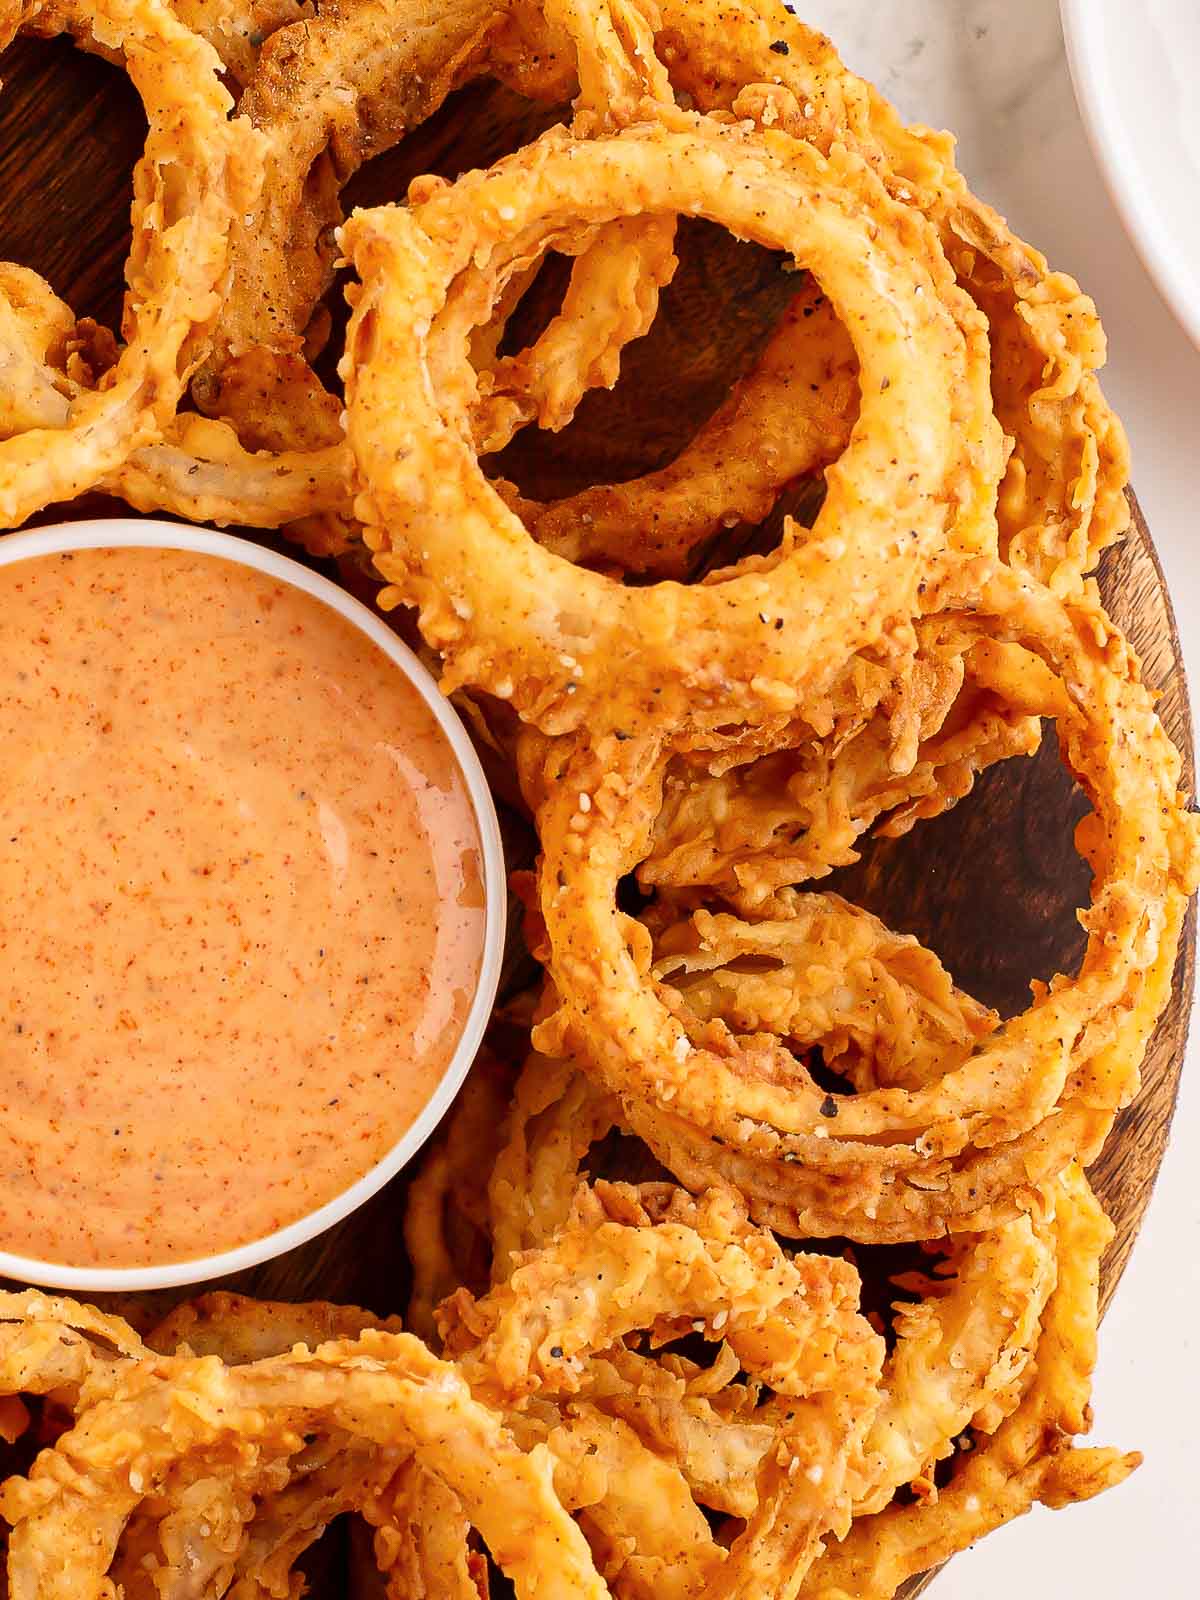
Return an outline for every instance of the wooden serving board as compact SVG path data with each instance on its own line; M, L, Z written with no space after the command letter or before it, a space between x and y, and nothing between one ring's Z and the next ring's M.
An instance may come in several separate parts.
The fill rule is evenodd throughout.
M1059 766L1051 737L1035 759L1009 762L985 774L968 801L903 840L870 845L861 866L835 880L838 887L939 952L962 986L1008 1015L1025 1007L1030 979L1073 968L1083 947L1075 910L1087 901L1088 873L1072 849L1072 829L1085 804ZM133 167L145 130L139 105L122 73L59 42L19 41L6 56L0 108L0 255L40 270L77 312L118 323ZM574 426L557 437L525 432L501 460L503 471L536 497L549 498L597 480L631 477L671 458L746 366L796 284L767 253L731 242L706 224L690 222L683 227L683 263L653 335L627 351L622 382L614 393L589 395ZM1190 918L1171 1000L1147 1054L1142 1095L1122 1116L1093 1175L1118 1231L1103 1273L1106 1304L1131 1252L1166 1144L1183 1056L1193 979L1195 928ZM233 1286L263 1297L357 1302L384 1314L403 1308L408 1279L399 1230L404 1181L402 1177L362 1210L319 1240L240 1277ZM422 171L455 172L496 158L556 119L503 91L481 86L464 91L399 150L372 163L349 187L349 204L401 197L408 179ZM1148 529L1134 505L1134 533L1101 564L1100 581L1107 605L1140 653L1169 732L1185 752L1187 786L1192 784L1192 737L1179 640ZM527 335L552 309L556 278L547 271L523 312L517 332ZM122 506L92 498L38 519L126 512ZM513 854L528 857L532 841L523 821L507 817ZM734 529L715 554L734 558L758 535ZM182 1295L176 1291L124 1309L161 1314Z

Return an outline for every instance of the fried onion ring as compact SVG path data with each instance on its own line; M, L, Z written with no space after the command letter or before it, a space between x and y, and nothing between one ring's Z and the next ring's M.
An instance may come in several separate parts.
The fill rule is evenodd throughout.
M318 518L325 507L351 498L350 457L344 446L286 452L250 452L243 447L230 424L182 412L165 426L163 440L134 450L95 486L144 512L167 510L195 521L277 528L315 518L313 528L298 527L319 554L337 551L341 543ZM71 351L82 326L42 279L26 269L0 264L0 439L35 427L65 427L75 402L92 389L90 373L76 371Z
M925 1474L953 1449L953 1440L1021 1376L1036 1340L1040 1317L1054 1283L1052 1204L1047 1200L1037 1218L1022 1217L986 1234L956 1240L921 1302L898 1309L894 1346L884 1370L884 1400L866 1441L867 1478L855 1514L880 1507L901 1486ZM615 1128L624 1128L619 1105L568 1064L532 1055L517 1079L507 1145L495 1163L489 1188L496 1251L492 1279L503 1283L526 1251L540 1249L565 1225L589 1150ZM631 1424L646 1443L678 1460L702 1502L742 1515L770 1434L752 1419L711 1414L692 1388L653 1363L614 1348L604 1359L615 1364L619 1382L607 1384L592 1377L583 1392L593 1404Z
M999 440L986 391L986 340L978 315L948 280L940 249L914 214L890 202L862 162L839 151L826 160L809 147L678 113L674 124L581 143L556 132L485 174L472 174L406 211L359 212L343 229L343 243L361 275L344 364L352 444L367 487L356 505L388 586L380 601L416 603L424 637L445 656L444 684L482 686L546 731L637 729L684 721L702 731L729 721L778 716L799 704L805 679L843 663L855 648L881 640L915 613L918 576L948 550L985 553L995 546L988 493L1000 468ZM849 448L830 474L830 496L810 537L789 536L769 571L743 570L710 587L630 590L565 563L537 547L477 468L464 413L477 387L467 356L468 327L433 334L454 277L473 261L492 259L499 277L565 217L596 225L646 211L693 211L795 256L812 269L858 337L865 399ZM836 638L823 596L831 582L855 601L836 610ZM640 660L643 670L614 678L600 670L602 662Z
M618 219L595 232L575 262L560 313L534 343L515 356L499 357L480 373L480 399L472 414L473 429L481 454L501 451L523 424L534 420L542 430L559 431L570 423L584 394L592 388L616 386L624 346L649 330L658 309L660 289L672 279L678 263L674 253L675 219Z
M756 1502L726 1558L710 1568L702 1587L685 1587L687 1595L737 1596L753 1581L773 1588L789 1573L794 1581L814 1557L825 1531L844 1529L862 1471L861 1440L875 1409L883 1344L858 1314L858 1276L845 1262L818 1256L785 1257L768 1235L749 1226L733 1192L711 1193L696 1203L669 1189L602 1184L576 1195L568 1222L545 1245L525 1256L510 1277L478 1302L462 1290L441 1308L442 1335L475 1392L494 1404L512 1406L587 1395L590 1353L599 1355L642 1328L656 1345L700 1328L726 1345L743 1368L777 1394L763 1409L764 1430L773 1434L758 1471ZM619 1282L620 1294L604 1296L598 1285Z
M520 1451L495 1416L473 1398L454 1368L438 1360L410 1335L368 1331L359 1338L229 1369L215 1357L173 1360L160 1375L134 1369L109 1398L87 1409L71 1431L35 1462L28 1479L10 1478L0 1491L0 1506L12 1526L9 1560L13 1600L77 1594L81 1585L100 1585L127 1520L182 1460L198 1471L206 1461L257 1476L271 1459L284 1462L302 1446L305 1430L333 1428L381 1448L410 1449L456 1493L521 1597L605 1600L583 1537L554 1496L546 1451Z
M660 289L672 279L678 263L674 254L675 219L666 216L642 218L619 217L590 236L576 258L561 311L531 345L517 356L498 358L480 371L480 392L486 398L473 423L480 453L502 450L521 425L534 420L543 430L560 431L570 423L583 396L594 387L613 388L618 378L623 347L646 333L657 316ZM637 120L643 103L670 99L669 83L653 49L652 21L658 21L652 0L619 0L614 6L582 4L580 0L545 0L545 22L571 41L580 85L572 129L581 135L614 130Z
M229 1562L231 1592L241 1600L287 1591L289 1570L336 1516L362 1507L385 1489L404 1459L401 1450L364 1444L342 1433L313 1440L300 1457L281 1463L272 1461L237 1485L224 1481L218 1491L230 1529L222 1556ZM360 1309L315 1302L300 1304L258 1301L219 1291L180 1305L146 1336L149 1347L166 1355L217 1356L227 1365L238 1366L305 1347L312 1350L331 1339L353 1339L369 1327L400 1331L397 1319L383 1321ZM176 1570L191 1574L189 1555L209 1549L215 1520L209 1467L202 1462L195 1477L185 1460L171 1476L160 1498L166 1506L140 1510L124 1536L113 1576L132 1600L144 1589L148 1600L156 1600L160 1590L146 1578L149 1572L166 1582ZM247 1523L243 1494L254 1493L253 1521Z
M266 145L263 203L235 221L231 236L231 275L217 345L192 387L201 410L233 426L218 455L229 468L215 493L216 519L274 526L296 520L295 535L322 553L342 549L351 531L348 457L340 428L341 403L321 386L306 358L321 342L313 323L334 266L333 231L340 219L339 189L365 160L389 148L435 111L451 91L500 64L508 0L473 0L448 20L442 7L405 0L344 0L306 21L271 34L239 108L262 133ZM674 271L673 224L653 219L636 230L619 222L579 257L562 314L526 353L495 362L484 374L493 396L487 423L496 449L518 426L536 417L542 427L565 427L587 387L615 383L623 345L646 330L657 308L659 287ZM196 516L195 474L184 440L118 489L140 508L159 507ZM603 82L609 86L625 71L626 57L609 48ZM621 255L628 295L614 295L609 269ZM602 117L583 90L580 116ZM202 475L212 456L201 453L197 464Z
M768 739L756 736L744 754L729 746L714 764L706 754L676 756L664 774L662 809L655 821L650 852L638 869L639 882L647 889L685 891L705 887L717 890L733 906L761 915L779 889L818 878L858 860L864 835L902 837L920 820L939 815L969 793L978 772L1000 760L1037 752L1041 736L1040 716L1059 709L1062 696L1052 676L1028 653L957 629L918 623L916 655L894 673L860 660L845 684L846 704L839 697L817 729L800 721Z
M800 1600L890 1600L905 1578L929 1569L1039 1502L1054 1508L1087 1499L1122 1481L1140 1464L1140 1456L1107 1449L1076 1449L1070 1441L1090 1428L1089 1383L1095 1362L1099 1259L1113 1232L1079 1170L1069 1170L1057 1186L1054 1229L1057 1236L1058 1281L1048 1301L1034 1361L1022 1384L1023 1393L1017 1408L989 1437L979 1438L936 1497L908 1505L896 1504L856 1522L844 1541L828 1546L799 1589Z
M222 315L220 341L196 387L205 407L222 416L223 391L237 379L228 363L252 355L281 358L278 370L268 358L256 385L260 404L252 422L268 448L294 448L296 423L323 433L320 444L338 443L337 401L324 393L302 359L304 331L333 271L332 227L340 220L337 189L364 160L396 143L407 130L428 118L451 90L484 68L486 41L503 8L496 0L468 0L448 16L444 7L421 0L345 0L322 8L320 17L275 32L262 49L257 70L239 108L263 135L265 176L261 203L239 218L231 239L232 279ZM295 358L304 377L300 396L285 392L279 405L271 387L287 369L288 358ZM243 405L232 420L240 425L250 420ZM313 406L325 420L323 428L313 422ZM305 387L309 404L296 414Z
M31 1290L0 1293L0 1396L62 1392L74 1395L95 1380L101 1385L127 1361L139 1359L147 1351L132 1329L122 1320L63 1297Z
M1153 1016L1174 957L1184 905L1197 877L1196 826L1177 791L1180 762L1157 721L1131 652L1092 599L1069 605L1008 568L985 566L961 619L1042 659L1061 680L1064 701L1058 724L1065 759L1096 808L1079 830L1079 843L1095 872L1086 956L1075 980L1056 979L1023 1015L996 1032L966 1061L952 1057L943 1076L914 1088L886 1087L830 1100L779 1041L763 1033L741 1037L723 1024L688 1018L686 1006L646 974L636 958L646 933L614 913L619 878L642 858L661 798L662 762L654 742L550 748L537 821L544 848L540 897L561 1013L535 1031L535 1045L549 1054L578 1053L585 1066L625 1100L629 1120L671 1170L690 1186L717 1172L750 1194L755 1215L794 1236L845 1233L865 1241L926 1237L1014 1214L1030 1187L1060 1172L1081 1143L1093 1156L1114 1114L1135 1093L1148 1013ZM777 1203L785 1191L796 1198L786 1212Z
M959 281L988 316L992 342L992 383L997 415L1013 444L999 505L1001 548L1008 560L1065 593L1076 587L1102 551L1128 528L1128 448L1121 425L1105 401L1095 375L1105 360L1105 342L1094 305L1069 276L1050 271L1042 255L1013 235L999 215L972 195L955 165L949 137L905 125L879 92L847 70L829 41L772 0L737 0L709 10L682 0L660 0L655 49L668 71L670 90L705 112L751 117L764 128L782 128L827 153L836 145L854 149L870 163L897 199L918 209L935 224ZM833 382L820 409L831 416L826 440L802 433L791 451L759 450L752 419L792 413L797 397L790 378L794 364L805 362L802 341L783 328L773 358L741 385L737 404L746 412L745 451L733 479L712 481L702 470L721 441L721 427L710 444L702 431L694 463L685 454L665 478L656 474L643 486L607 485L525 519L553 548L679 577L690 546L728 520L761 517L790 475L819 468L839 451L838 434L854 423L854 390ZM516 16L534 48L554 51L555 30L527 10ZM631 531L649 544L644 555Z
M220 60L210 46L180 23L164 0L91 0L86 4L61 1L52 15L59 27L78 20L104 45L120 51L128 73L143 100L149 125L147 143L134 177L133 244L128 264L123 353L102 387L75 395L61 421L25 428L0 441L0 524L13 527L47 504L68 499L91 488L169 423L193 368L202 355L218 310L231 224L255 201L260 141L245 121L228 119L233 103L219 81Z
M954 1452L955 1440L969 1425L992 1431L1020 1398L1014 1391L1026 1371L1055 1276L1053 1202L1048 1199L1039 1218L1022 1217L992 1232L953 1241L918 1304L896 1307L895 1346L883 1369L883 1403L868 1433L855 1515L878 1511L904 1483L928 1481L936 1463ZM678 1465L699 1504L745 1519L756 1507L758 1471L773 1439L770 1409L737 1400L741 1385L729 1383L744 1363L730 1350L729 1369L699 1367L674 1354L655 1359L617 1343L572 1365L571 1392L578 1401L633 1429L644 1445ZM575 1304L572 1278L564 1273L555 1242L570 1222L590 1150L622 1123L619 1105L570 1066L531 1055L517 1082L507 1145L494 1166L489 1190L496 1251L492 1280L500 1286L527 1262L537 1262L548 1278L543 1292L529 1278L529 1302L545 1310L552 1285L562 1284L565 1300ZM508 1335L504 1347L526 1350L524 1338Z
M844 141L870 161L897 197L921 210L936 225L956 274L989 318L993 343L993 386L997 416L1015 445L1002 489L999 509L1001 548L1007 560L1065 593L1075 588L1103 550L1128 528L1128 449L1122 427L1105 401L1094 373L1104 362L1105 344L1095 306L1070 276L1050 271L1043 256L1013 235L997 212L974 197L953 164L953 140L924 128L909 129L877 90L848 71L827 39L771 0L730 0L717 8L699 8L683 0L661 0L662 29L657 44L677 90L687 91L704 110L728 109L762 118L824 148Z

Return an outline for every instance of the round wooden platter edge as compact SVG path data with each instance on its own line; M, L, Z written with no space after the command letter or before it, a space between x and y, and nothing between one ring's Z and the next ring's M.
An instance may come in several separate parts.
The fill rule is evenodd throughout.
M1175 969L1170 1002L1159 1020L1143 1061L1141 1088L1135 1100L1120 1114L1104 1150L1088 1174L1114 1225L1114 1236L1101 1267L1101 1316L1107 1311L1131 1257L1168 1146L1187 1047L1195 981L1196 953L1196 900L1188 908ZM1193 727L1181 641L1162 566L1136 496L1129 492L1133 524L1124 542L1105 553L1098 576L1107 609L1137 649L1146 681L1159 691L1158 709L1164 725L1182 754L1184 791L1193 793L1195 774ZM897 1600L916 1600L943 1570L940 1566L911 1579L898 1592Z
M1187 1048L1196 966L1196 901L1188 909L1173 980L1171 998L1150 1042L1143 1065L1141 1090L1131 1105L1119 1116L1107 1145L1089 1174L1117 1230L1104 1262L1101 1293L1103 1311L1108 1307L1130 1257L1167 1147ZM1195 790L1195 756L1193 725L1182 646L1166 580L1148 527L1135 496L1130 494L1133 524L1125 542L1106 553L1098 576L1108 610L1138 651L1146 681L1159 691L1158 713L1183 757L1182 787L1190 796Z

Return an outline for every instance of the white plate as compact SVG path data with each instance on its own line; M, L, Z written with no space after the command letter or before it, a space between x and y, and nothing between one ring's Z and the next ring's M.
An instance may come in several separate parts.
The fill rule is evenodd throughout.
M1200 98L1195 91L1200 75L1200 0L1061 0L1065 35L1077 97L1097 155L1123 220L1147 267L1180 321L1200 346Z

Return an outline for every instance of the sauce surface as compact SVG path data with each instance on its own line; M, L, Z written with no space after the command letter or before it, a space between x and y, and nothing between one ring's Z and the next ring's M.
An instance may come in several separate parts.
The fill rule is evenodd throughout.
M169 551L115 549L40 558L0 569L0 1248L70 1266L150 1266L212 1254L263 1236L332 1200L380 1159L419 1115L452 1056L475 993L485 938L480 834L453 750L415 689L368 639L317 600L268 576L217 558Z

